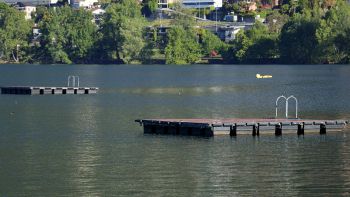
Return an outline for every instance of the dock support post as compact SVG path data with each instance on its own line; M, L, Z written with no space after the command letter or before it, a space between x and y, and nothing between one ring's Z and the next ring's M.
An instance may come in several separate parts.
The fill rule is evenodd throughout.
M326 134L326 125L324 124L320 124L320 134L322 135Z
M304 135L304 123L302 124L298 124L298 128L297 135Z
M211 137L215 135L214 134L213 127L208 127L206 128L205 129L205 135L203 136L207 137Z
M180 135L180 126L178 125L176 125L176 130L175 128L176 132L175 130L175 135Z
M191 127L181 126L180 125L179 130L180 128L179 135L186 136L191 136L192 134L192 128Z
M236 123L235 125L231 125L230 128L230 135L231 137L236 136L237 136L237 128Z
M155 133L155 129L154 126L150 125L143 125L144 127L144 134L154 134Z
M252 136L259 136L259 125L254 125L253 127Z
M191 132L192 136L201 136L201 128L197 127L193 128L192 129L192 134Z
M158 126L154 126L154 132L157 134L162 134L160 135L168 134L168 127L164 125L156 125Z
M282 125L281 124L277 124L276 126L275 124L275 136L281 136L282 134Z
M176 127L174 126L169 126L168 133L171 135L176 135Z

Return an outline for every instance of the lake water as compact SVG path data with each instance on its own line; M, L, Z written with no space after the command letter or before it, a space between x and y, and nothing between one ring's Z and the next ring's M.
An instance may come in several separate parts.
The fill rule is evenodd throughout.
M0 196L266 196L300 196L325 194L327 196L350 196L350 130L325 135L309 134L302 137L295 135L285 135L278 137L267 135L254 138L249 135L240 135L235 138L227 136L217 136L210 138L171 136L143 135L142 128L133 121L139 118L259 118L274 117L274 110L275 99L282 94L297 96L299 103L299 114L301 118L336 119L350 119L350 66L322 65L282 65L266 66L204 65L182 66L153 65L149 66L55 65L0 65L0 86L40 85L45 86L66 86L67 75L80 75L80 86L96 86L100 88L99 95L54 95L40 96L0 95ZM255 79L256 73L273 75L272 79ZM290 116L295 112L291 103Z

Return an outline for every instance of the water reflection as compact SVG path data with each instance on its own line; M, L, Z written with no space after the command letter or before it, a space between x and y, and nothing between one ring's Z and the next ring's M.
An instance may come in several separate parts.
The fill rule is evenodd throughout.
M167 136L148 136L142 134L142 130L133 120L137 118L232 118L274 117L274 104L276 97L282 94L295 95L300 103L300 116L306 118L339 118L350 119L350 92L349 79L350 67L346 66L243 66L227 65L178 67L174 66L31 66L9 65L0 67L0 84L27 85L38 83L52 85L61 84L69 74L79 75L84 84L101 87L98 95L24 96L0 95L0 195L13 196L27 195L31 196L82 195L100 196L104 195L147 196L229 196L320 195L325 194L331 196L348 195L350 186L350 149L349 128L345 133L327 134L326 136L308 135L299 138L293 135L284 135L278 139L273 136L263 136L255 139L248 135L235 138L226 137L217 137L209 139ZM272 80L256 80L255 73L268 73L273 75Z
M123 93L136 94L142 94L146 95L153 94L160 94L181 95L196 95L226 93L232 93L230 92L236 93L244 91L253 91L258 89L260 87L245 85L247 86L241 85L232 85L230 86L210 86L206 87L202 86L186 87L163 87L141 88L129 88L121 89L117 92ZM260 89L263 88L262 86Z
M94 106L97 102L93 99L83 98L78 102L71 106L67 106L72 110L68 113L75 114L71 117L73 118L72 122L75 128L73 137L72 142L72 146L71 159L73 171L71 177L72 184L79 195L86 195L101 196L101 194L96 187L98 176L96 172L96 168L100 165L99 161L101 156L101 153L99 149L98 140L99 138L98 133L99 129L97 119L99 112Z

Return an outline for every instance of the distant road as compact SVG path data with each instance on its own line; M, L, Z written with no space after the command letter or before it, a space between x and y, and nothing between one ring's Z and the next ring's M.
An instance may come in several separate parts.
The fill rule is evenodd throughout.
M247 23L249 22L233 22L221 21L217 21L217 25L223 27L224 26L229 26L240 27L251 26L255 24L253 22ZM216 21L201 18L194 16L186 14L185 13L174 10L167 8L161 8L157 10L166 12L179 14L182 15L186 15L200 21L206 22L214 22ZM206 26L204 27L211 27L216 26L216 24L210 24Z

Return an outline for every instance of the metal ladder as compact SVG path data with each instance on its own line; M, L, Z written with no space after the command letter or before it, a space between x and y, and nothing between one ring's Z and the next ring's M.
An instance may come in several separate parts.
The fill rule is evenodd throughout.
M298 116L298 101L296 97L292 95L288 97L286 97L283 95L279 96L276 100L275 105L276 108L275 109L275 118L278 118L278 101L283 98L286 101L285 114L286 119L288 119L288 113L289 103L289 99L294 99L295 101L295 105L296 109L295 114L296 112L295 117L297 120Z
M75 76L71 75L69 77L68 75L67 86L68 87L79 87L80 85L80 83L79 76ZM77 81L77 85L76 83Z

